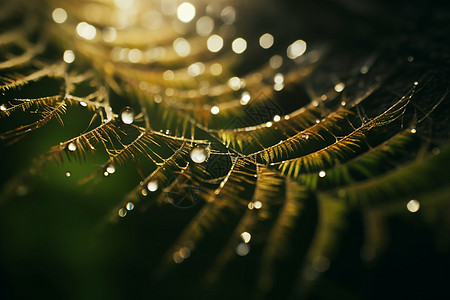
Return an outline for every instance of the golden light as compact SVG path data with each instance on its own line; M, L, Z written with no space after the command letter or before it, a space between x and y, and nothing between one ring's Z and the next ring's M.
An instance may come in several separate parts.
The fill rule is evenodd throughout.
M102 30L102 37L105 42L113 42L116 40L117 36L117 30L113 27L107 27Z
M259 38L259 42L260 46L264 49L269 49L274 43L274 38L271 34L267 33L265 33Z
M306 42L302 40L298 40L288 46L287 51L287 55L290 59L294 59L304 54L306 50Z
M240 78L238 77L233 77L228 80L228 85L231 89L235 91L239 90L242 86L242 82Z
M116 6L121 9L128 9L132 7L134 3L134 0L114 0Z
M275 55L271 57L269 61L269 64L272 69L276 69L280 68L283 62L283 58L279 55Z
M73 51L71 50L66 50L63 55L63 60L67 63L69 64L74 62L75 60L75 55Z
M185 23L192 21L195 16L196 12L195 6L188 2L184 2L180 4L177 9L177 18L181 21Z
M186 39L182 38L178 38L174 41L173 46L173 47L176 53L181 57L185 57L189 55L191 50L191 48L190 44Z
M208 36L213 31L214 27L214 21L211 17L207 16L202 16L204 17L199 18L196 23L196 32L201 36Z
M215 115L219 113L220 111L219 107L217 106L213 106L211 109L211 113Z
M64 9L60 8L56 8L53 12L52 15L53 21L59 24L60 24L64 23L67 19L67 13Z
M154 192L158 190L158 181L156 180L150 180L147 184L147 188L150 192Z
M222 72L222 65L219 63L213 63L210 67L210 72L213 76L217 76L221 74Z
M216 52L220 51L223 47L223 38L218 35L211 35L207 40L207 46L208 50L212 52Z
M239 54L243 53L246 49L247 47L247 43L245 39L241 38L236 38L232 43L232 49L235 53Z
M244 243L249 243L251 239L251 234L247 232L242 232L240 236L241 238Z
M85 39L90 40L94 39L96 35L96 28L93 26L85 22L81 22L77 25L76 30L77 34L81 37Z
M241 96L240 103L242 105L247 105L248 103L251 99L250 93L248 91L244 91Z
M345 84L343 83L339 83L334 86L334 90L337 92L342 92L344 89L345 88Z

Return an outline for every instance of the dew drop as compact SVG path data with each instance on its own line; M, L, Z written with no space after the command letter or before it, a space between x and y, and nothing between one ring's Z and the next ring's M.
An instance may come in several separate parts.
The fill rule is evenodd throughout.
M205 148L201 147L197 147L193 149L192 149L190 153L190 157L193 162L198 163L202 163L206 161L209 155L208 151Z
M67 147L68 150L72 152L76 151L77 147L75 143L76 142L70 142Z
M319 177L323 178L324 177L326 176L326 172L322 170L322 171L319 172Z
M411 213L415 213L420 210L420 205L419 201L415 200L410 200L407 204L407 208Z
M121 112L121 119L124 124L132 124L134 121L135 114L133 109L129 107L125 107Z
M147 185L147 187L150 192L154 192L158 190L158 181L154 179L155 180L150 180Z
M3 104L1 105L0 106L0 110L2 111L6 111L7 109L5 105Z
M219 107L217 106L213 106L211 109L211 113L215 115L219 113L220 111Z
M126 205L126 209L129 211L133 210L135 206L132 202L128 202Z
M251 238L251 234L247 232L242 232L240 236L243 242L247 244L248 243L250 242Z
M122 209L119 209L118 213L119 217L123 217L122 218L126 216L127 215L127 211L125 209L121 208Z
M256 209L261 209L262 207L262 202L260 201L256 201L253 203L253 207Z
M71 176L71 172L69 171L68 170L65 174L66 177L70 177Z
M111 174L115 173L116 170L113 164L109 164L106 168L106 173L107 171L110 175Z

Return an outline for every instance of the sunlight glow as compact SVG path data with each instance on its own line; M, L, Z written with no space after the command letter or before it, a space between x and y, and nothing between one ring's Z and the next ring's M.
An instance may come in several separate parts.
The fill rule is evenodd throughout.
M184 2L180 4L177 9L177 16L179 20L185 23L191 22L194 17L195 17L196 11L195 6L188 2Z
M264 49L269 49L274 43L274 38L271 34L267 33L265 33L259 38L259 42L260 46Z
M223 38L217 35L213 35L209 37L207 41L207 46L208 50L212 52L216 52L220 51L223 47Z
M76 30L77 34L81 37L85 39L90 40L94 39L96 35L96 28L93 26L85 22L82 22L77 25Z
M64 9L60 8L56 8L53 12L52 15L53 21L59 24L60 24L64 23L67 19L67 13Z
M306 42L302 40L298 40L293 43L287 48L287 55L290 59L294 59L304 54L306 50Z
M241 38L236 38L232 43L232 49L235 53L239 54L243 53L246 49L247 47L247 43L245 39Z
M74 62L75 58L75 55L73 51L71 50L66 50L63 55L63 60L67 63L69 64Z

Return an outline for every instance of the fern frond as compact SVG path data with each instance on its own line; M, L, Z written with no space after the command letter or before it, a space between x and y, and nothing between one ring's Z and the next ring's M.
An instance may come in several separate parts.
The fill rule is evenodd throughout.
M175 243L167 253L166 258L160 268L160 272L166 272L170 265L173 265L173 261L178 262L175 257L181 248L186 247L192 251L198 241L220 221L225 221L227 214L235 215L247 208L247 203L244 195L250 192L249 189L253 189L253 185L255 182L255 175L256 171L253 166L235 157L232 161L232 167L221 183L218 188L205 195L206 203L195 217L185 228Z
M339 189L338 193L340 197L352 203L371 204L397 198L401 195L409 195L426 190L429 190L436 186L448 184L448 177L442 167L441 169L442 164L449 161L450 157L450 150L446 147L436 156L430 155L424 159L418 160L410 164L404 165L384 174L362 181L350 185L343 188Z
M300 174L296 179L301 182L309 188L314 190L319 186L325 188L330 185L335 186L349 184L361 178L368 178L375 175L383 170L390 165L397 157L410 151L414 141L414 135L409 128L395 135L379 145L375 146L351 159L344 162L338 162L334 167L327 169L321 169L326 172L326 176L322 178L319 177L317 172L313 173Z
M146 196L150 193L154 193L159 194L162 190L161 186L167 186L168 182L171 178L173 173L187 168L188 165L189 145L183 143L172 155L161 162L154 171L143 180L142 180L138 186L133 189L130 193L126 195L120 206L119 211L126 203L130 202L134 203L139 202L140 198ZM151 181L155 183L154 188L149 192L148 185ZM117 210L115 210L113 215L113 220L117 219Z
M364 123L358 128L351 133L329 146L307 155L292 159L279 163L272 163L271 166L278 166L278 169L284 174L295 177L304 172L311 172L318 171L329 168L340 162L347 160L357 155L357 153L367 150L365 137L367 133L373 129L379 127L383 127L397 120L404 112L409 102L409 98L406 97L401 99L387 110L368 122Z
M325 195L321 195L317 197L318 213L318 220L315 233L307 254L298 279L299 287L304 295L310 288L312 283L317 279L320 274L328 269L337 247L339 243L338 241L342 232L347 225L347 215L349 212L349 206L343 201L338 200Z
M31 82L34 82L46 77L52 77L61 78L62 74L64 74L65 68L63 64L54 64L35 71L33 73L26 75L19 74L15 75L9 75L9 77L4 77L0 79L4 82L0 86L0 90L4 90L15 89L19 87L23 86Z
M253 144L259 144L264 150L263 141L269 136L275 136L280 139L290 138L294 135L316 124L317 120L320 120L326 111L334 111L335 107L332 106L337 96L336 92L333 90L325 94L325 100L313 100L310 104L284 116L281 116L279 121L269 122L255 126L244 127L240 128L220 130L210 130L210 133L215 134L227 145L242 150L249 147ZM353 101L345 101L347 107L352 107L363 101L380 88L381 81L369 87L369 88L362 93L354 97Z
M53 95L55 96L50 96L38 98L30 99L14 99L14 102L16 102L19 104L13 104L9 107L4 110L0 110L0 116L10 116L14 112L19 110L26 111L34 107L40 109L49 107L53 107L60 103L63 97L59 95Z
M286 179L285 192L285 200L279 214L276 219L275 223L271 229L267 238L267 241L261 256L261 267L258 280L258 288L262 293L266 293L272 289L275 273L275 266L277 262L284 257L291 251L289 244L290 238L304 207L304 203L310 196L305 187L290 179Z
M0 71L19 67L28 63L37 55L42 53L45 49L45 42L41 41L31 47L27 47L26 51L22 54L9 59L6 61L0 63Z
M73 158L80 161L84 159L87 152L91 152L96 150L94 145L98 144L107 147L107 143L112 143L112 139L118 139L119 137L118 133L119 129L114 121L110 121L104 123L93 129L78 136L52 147L49 151L38 158L38 160L42 160L45 158L52 159L58 163L62 163L65 157L71 159Z
M245 232L250 234L250 238L258 240L258 224L266 219L271 218L270 213L270 208L275 205L281 203L280 197L283 193L284 183L284 178L277 173L264 167L258 167L257 170L258 175L255 190L253 194L252 199L248 206L249 209L243 214L231 235L227 243L218 254L214 263L205 275L205 279L211 283L215 282L219 277L222 270L235 256L235 250L238 245L243 242L248 244L249 240L242 240L242 234ZM260 208L259 203L257 209L253 208L256 202L262 203Z
M16 138L41 127L48 123L51 119L56 118L62 125L61 115L66 112L66 106L67 106L65 101L60 101L56 106L52 107L45 107L41 115L42 115L41 119L37 121L27 125L23 125L11 130L5 132L0 135L0 139L5 140L13 138Z

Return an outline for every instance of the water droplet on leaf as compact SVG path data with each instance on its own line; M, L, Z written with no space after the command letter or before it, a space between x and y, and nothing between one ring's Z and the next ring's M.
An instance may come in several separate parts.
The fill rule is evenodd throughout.
M121 208L122 209L119 209L118 213L119 217L125 217L127 215L127 211L125 209Z
M106 168L106 172L108 172L110 174L116 173L114 172L116 171L114 166L113 164L109 164Z
M129 211L133 210L135 206L134 205L132 202L128 202L126 206L126 209Z
M68 150L72 152L76 151L77 147L75 142L70 142L67 147Z
M129 107L125 107L121 112L121 119L124 124L132 124L134 121L135 114L133 109Z
M192 149L190 153L191 160L196 163L202 163L206 161L209 155L208 151L205 148L201 147L195 147L197 148Z
M150 180L147 185L147 187L150 192L154 192L158 190L158 181L156 180Z

